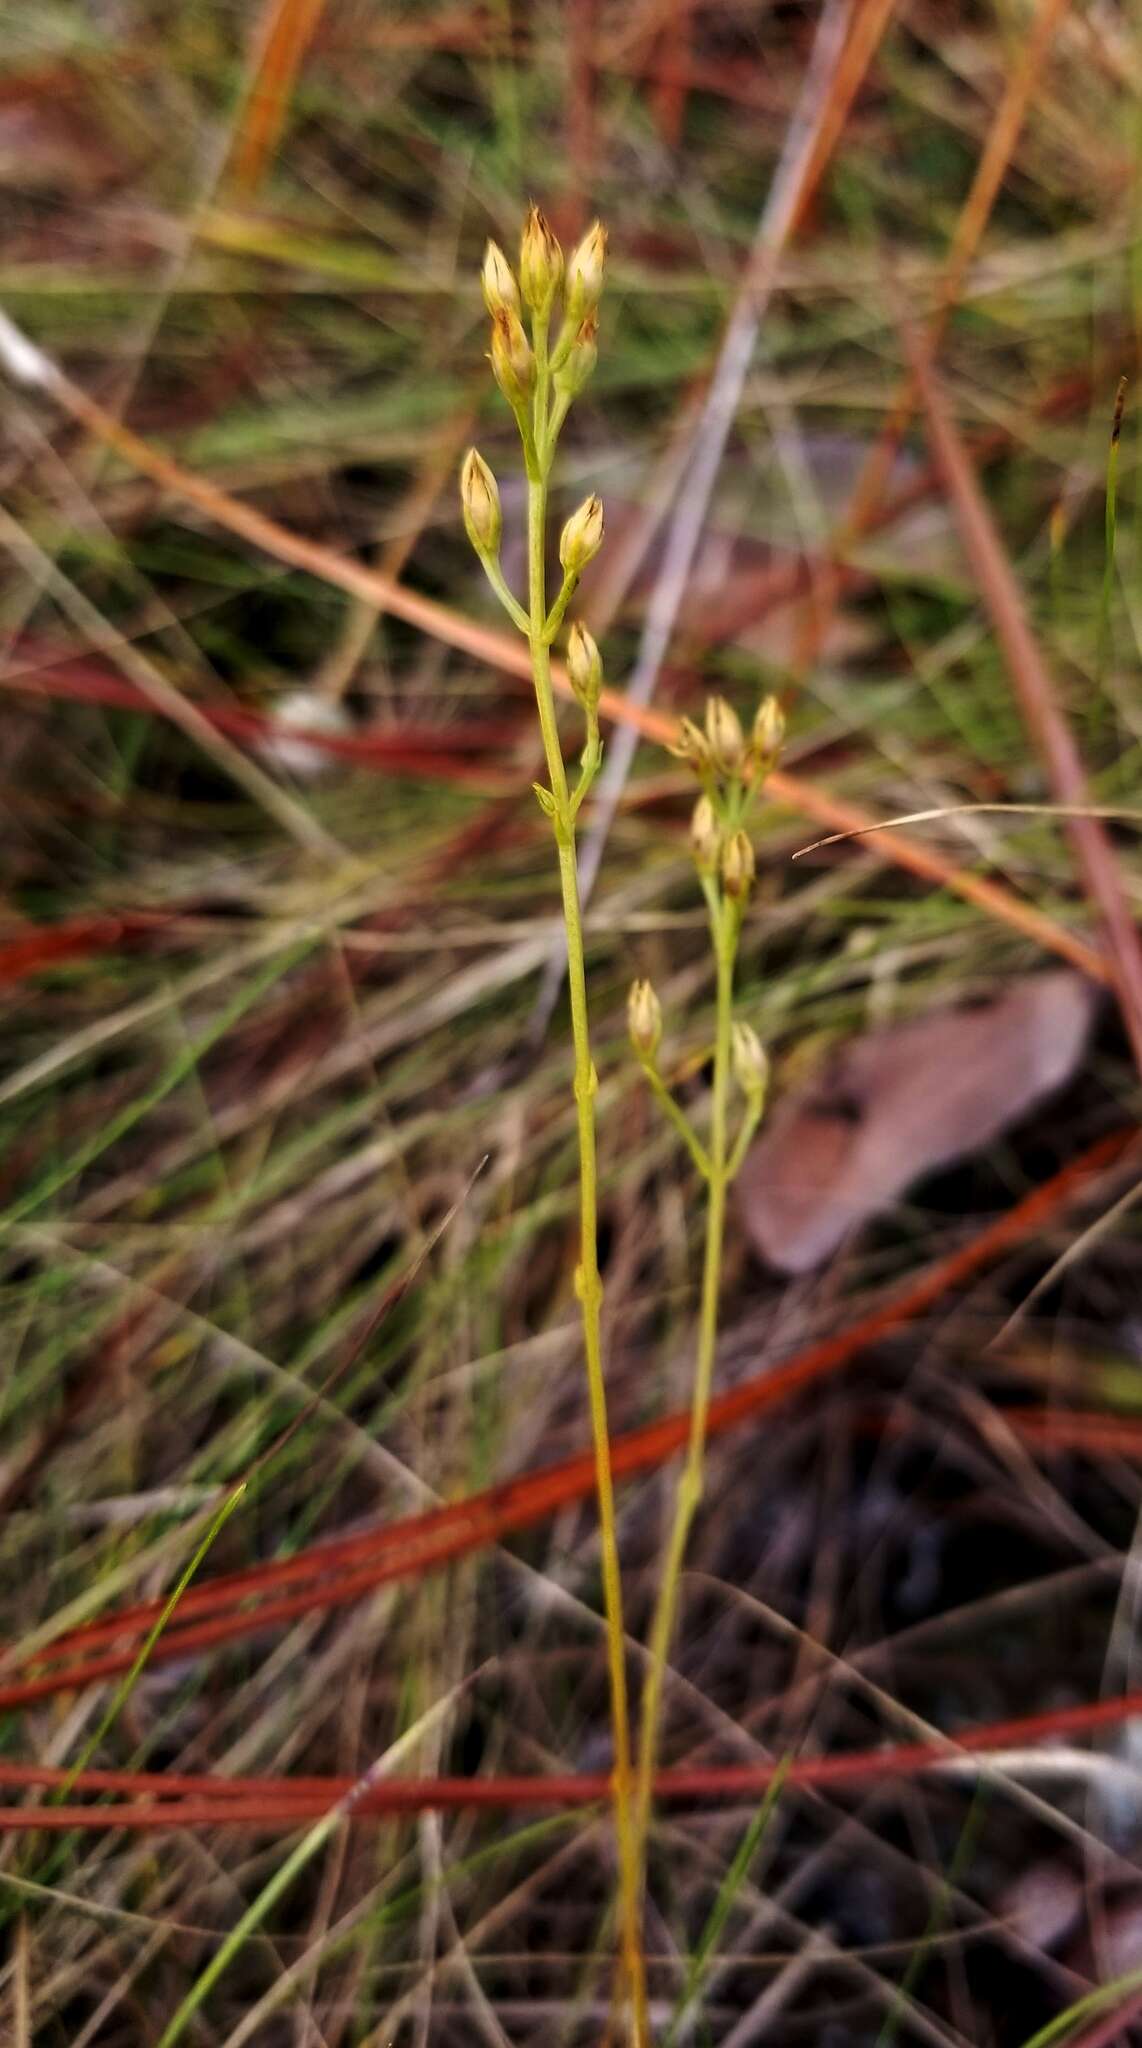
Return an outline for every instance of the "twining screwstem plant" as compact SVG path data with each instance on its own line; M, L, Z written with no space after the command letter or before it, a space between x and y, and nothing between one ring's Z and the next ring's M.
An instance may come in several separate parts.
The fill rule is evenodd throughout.
M635 981L628 997L628 1022L631 1044L656 1098L682 1138L707 1188L704 1267L687 1451L678 1487L651 1627L646 1678L641 1701L636 1786L636 1831L640 1895L644 1881L650 1811L666 1668L676 1620L680 1576L690 1530L703 1493L705 1448L716 1344L726 1200L765 1109L769 1063L752 1025L734 1018L734 976L742 924L755 871L754 849L746 828L749 808L780 753L785 723L777 700L769 695L761 702L748 741L734 709L720 696L708 700L704 731L684 718L675 751L690 764L702 786L691 821L690 843L707 909L716 970L714 1063L708 1143L704 1143L664 1080L657 1064L663 1026L660 1001L648 980ZM743 1099L736 1136L730 1138L731 1079Z
M576 847L576 818L602 764L598 709L602 683L601 657L590 633L579 621L570 625L565 656L570 680L585 717L586 739L574 787L568 781L558 730L551 678L551 654L582 572L603 543L604 521L601 501L593 494L567 519L559 540L562 583L552 605L547 603L545 572L548 490L558 439L569 409L596 366L597 310L603 284L607 235L596 221L567 260L543 214L531 207L522 232L518 281L500 247L489 241L482 268L482 290L492 321L490 356L493 374L519 428L527 486L528 602L523 606L509 588L499 561L503 514L493 471L473 447L460 472L464 525L494 592L528 644L548 779L534 790L555 837L566 938L580 1175L580 1250L575 1282L581 1313L595 1458L614 1752L614 1807L618 1859L621 1956L636 2048L650 2048L640 1930L640 1892L621 1590L601 1340L602 1288L597 1259L596 1074L591 1054ZM549 332L558 298L563 314L553 343Z

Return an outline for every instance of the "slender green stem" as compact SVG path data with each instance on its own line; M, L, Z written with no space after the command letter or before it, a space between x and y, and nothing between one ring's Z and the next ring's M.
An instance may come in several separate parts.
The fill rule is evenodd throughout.
M544 639L549 646L553 644L565 617L567 608L579 582L578 574L564 574L562 586L546 620L544 632Z
M710 1176L710 1163L708 1155L687 1117L653 1064L643 1061L643 1070L649 1084L666 1115L685 1143L700 1174L708 1180Z
M499 561L495 557L482 553L479 557L488 580L504 608L520 632L526 636L530 635L530 621L527 611L519 603L506 583Z
M547 427L545 449L548 462L552 458L564 422L573 400L569 392L564 391L556 393Z
M530 605L529 640L540 728L551 791L555 804L555 823L565 814L568 800L567 782L558 731L550 669L550 653L544 639L546 611L545 590L545 545L547 486L546 477L528 481L528 536ZM575 894L576 917L578 913L578 889Z
M528 518L530 645L539 718L552 795L568 959L568 982L574 1051L574 1081L580 1163L580 1251L575 1285L581 1305L585 1358L595 1459L614 1747L614 1802L620 1885L620 1915L623 1968L631 2004L635 2048L650 2048L640 1928L640 1892L631 1769L631 1750L620 1573L601 1340L602 1285L597 1263L597 1175L594 1101L597 1083L590 1047L583 936L574 829L552 693L549 650L545 640L546 604L545 589L546 475L529 481Z
M569 318L565 317L561 325L554 350L551 355L551 367L553 371L560 369L570 352L576 333L575 323Z
M545 484L550 471L551 451L548 443L550 374L548 356L548 317L534 313L532 321L532 337L536 368L536 379L533 400L533 422L534 444L537 455L537 471Z
M229 1490L210 1516L205 1532L164 1603L131 1664L115 1691L100 1721L61 1783L47 1798L47 1804L64 1804L78 1777L101 1746L139 1679L158 1641L191 1582L219 1534L246 1494L248 1481L242 1480Z
M727 1189L729 1182L727 1151L728 1108L731 1067L733 976L740 919L731 904L721 902L712 883L707 892L716 960L716 1033L710 1142L708 1158L708 1198L705 1251L697 1353L686 1461L681 1475L650 1634L647 1675L642 1697L636 1790L636 1820L640 1891L644 1880L650 1808L666 1667L676 1619L681 1570L691 1525L702 1495L705 1445L714 1366Z
M757 1129L764 1111L764 1095L759 1093L749 1102L737 1137L727 1163L726 1172L727 1185L732 1185L740 1169L751 1141Z
M581 772L575 788L570 798L570 815L573 822L576 818L583 802L598 775L602 761L602 748L598 724L597 714L588 714L588 739L581 758Z

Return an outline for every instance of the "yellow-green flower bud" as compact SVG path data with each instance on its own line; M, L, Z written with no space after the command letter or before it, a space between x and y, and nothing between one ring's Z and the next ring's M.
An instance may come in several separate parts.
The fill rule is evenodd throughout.
M669 745L669 751L677 758L684 760L701 776L712 771L712 759L708 742L698 726L689 717L683 716L680 721L677 736Z
M597 363L597 318L591 312L583 320L565 356L554 373L554 383L558 391L572 399L578 395L592 375Z
M777 763L785 735L786 721L780 703L774 695L768 694L758 707L752 730L749 750L751 765L756 772L764 775Z
M631 1044L637 1056L644 1061L653 1061L662 1037L662 1014L660 1002L650 980L636 980L631 987L628 998L628 1028Z
M559 546L559 561L568 574L579 575L601 547L604 534L604 519L602 502L596 494L591 494L566 522L562 530Z
M735 711L724 697L714 695L706 703L706 734L714 764L720 773L728 778L739 774L745 762L745 742L740 721Z
M535 381L536 372L535 359L518 315L506 309L496 312L493 322L490 352L494 376L510 406L517 410L528 400Z
M752 845L747 834L739 828L727 838L721 853L721 878L724 891L730 898L745 899L755 875L755 860Z
M690 829L690 844L700 875L712 875L717 871L722 843L722 832L714 806L709 796L704 794L699 799L693 812Z
M502 311L519 316L521 307L519 290L515 276L503 251L494 241L489 240L486 246L481 275L481 285L486 306L493 318Z
M564 274L564 261L562 249L543 213L533 204L528 211L521 239L520 264L520 285L525 303L541 316L548 313Z
M461 471L461 498L464 523L470 542L479 555L493 556L498 553L502 531L502 513L498 487L493 472L474 447L467 452Z
M753 1027L747 1023L738 1020L732 1027L731 1057L734 1076L742 1092L757 1104L764 1098L769 1076L769 1064L767 1056Z
M596 219L576 247L567 263L564 297L566 315L571 320L579 322L597 307L603 285L607 239L606 229Z
M602 686L602 664L597 644L588 629L580 621L575 621L570 628L567 651L567 670L574 694L584 710L591 712L597 708Z

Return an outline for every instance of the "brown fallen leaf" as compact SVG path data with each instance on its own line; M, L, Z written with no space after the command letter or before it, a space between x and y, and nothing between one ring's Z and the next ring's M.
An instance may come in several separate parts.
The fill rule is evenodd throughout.
M1070 1077L1081 1057L1098 997L1084 978L1065 970L1026 977L984 1003L950 1008L849 1041L838 1049L808 1085L780 1100L742 1167L736 1198L744 1227L755 1249L769 1264L787 1272L802 1273L822 1263L855 1227L888 1208L914 1181L984 1146Z

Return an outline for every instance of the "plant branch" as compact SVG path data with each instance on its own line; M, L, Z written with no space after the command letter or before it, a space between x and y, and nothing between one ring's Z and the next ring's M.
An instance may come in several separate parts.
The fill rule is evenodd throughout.
M479 558L488 580L508 615L522 635L526 637L530 635L530 620L527 612L514 596L507 585L498 559L482 552Z
M530 644L539 720L550 782L564 916L574 1057L574 1084L580 1163L580 1245L575 1287L580 1302L596 1475L614 1747L614 1805L620 1881L620 1915L623 1970L632 2007L634 2048L650 2048L640 1927L641 1923L620 1571L601 1340L602 1285L597 1263L597 1172L594 1100L598 1083L590 1049L583 936L573 820L557 725L546 641L545 554L547 483L545 476L528 484Z
M716 1034L710 1144L707 1175L709 1193L698 1345L686 1459L676 1495L674 1515L651 1628L648 1673L642 1700L636 1790L636 1820L641 1880L645 1865L647 1838L667 1660L675 1626L681 1570L690 1529L702 1495L705 1445L714 1365L727 1188L727 1118L731 1063L733 979L739 920L732 906L719 900L713 881L705 882L716 958Z
M711 1173L710 1159L688 1118L653 1064L645 1061L641 1065L647 1081L668 1118L683 1140L699 1173L708 1181Z

